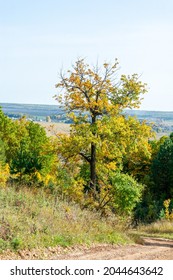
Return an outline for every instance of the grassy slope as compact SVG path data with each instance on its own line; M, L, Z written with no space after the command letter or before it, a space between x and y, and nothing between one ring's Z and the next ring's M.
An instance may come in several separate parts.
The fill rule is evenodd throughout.
M131 242L130 240L119 226L115 218L111 217L108 220L101 218L99 214L86 210L81 210L77 205L66 203L68 202L57 201L56 204L53 196L46 196L43 191L29 190L22 186L18 191L11 187L4 189L0 189L0 250L1 252L8 249L26 249L48 247L52 247L57 245L68 246L79 244L84 244L91 245L95 243L123 244Z
M59 245L64 247L82 244L89 246L96 244L125 244L133 242L141 243L141 239L140 236L149 236L173 239L173 222L169 221L160 221L147 226L141 226L137 231L125 231L123 227L113 215L107 218L101 218L99 214L88 210L81 210L78 205L60 201L55 201L54 197L46 195L42 190L30 190L21 186L20 190L16 191L15 188L9 187L0 190L0 252L6 251L7 249L11 250L53 247Z

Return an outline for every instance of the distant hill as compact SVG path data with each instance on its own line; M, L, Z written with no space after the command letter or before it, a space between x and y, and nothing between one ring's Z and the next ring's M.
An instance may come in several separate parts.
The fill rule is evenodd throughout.
M14 114L22 116L23 115L30 116L28 117L35 116L41 116L43 117L55 115L64 115L65 111L57 105L50 105L30 104L9 103L0 103L0 107L2 107L3 112L7 115ZM153 120L157 119L168 120L172 120L173 122L173 111L169 112L165 111L155 111L135 110L126 110L123 112L127 115L135 116L140 119Z
M68 124L72 122L66 115L65 111L57 105L51 105L29 104L7 103L0 103L0 106L5 114L11 118L17 119L25 115L27 119L40 122L45 122L45 121L49 122L58 123L66 123ZM124 110L124 114L128 116L135 116L141 121L146 120L148 124L154 123L153 128L159 135L166 134L170 134L173 130L173 112L161 111L154 111L134 110Z
M47 116L55 114L64 113L62 109L61 109L56 105L49 105L31 104L26 104L8 103L0 103L0 107L2 107L3 112L8 114L11 113L31 115L40 116Z
M38 121L45 121L48 116L52 117L52 119L57 118L57 116L61 117L61 119L64 119L65 115L65 112L57 105L48 105L32 104L28 104L8 103L0 103L0 106L5 114L10 117L13 118L20 118L20 117L25 115L27 118Z
M153 111L137 110L125 110L125 113L128 115L135 116L140 119L153 120L165 120L163 121L169 120L173 121L173 111Z

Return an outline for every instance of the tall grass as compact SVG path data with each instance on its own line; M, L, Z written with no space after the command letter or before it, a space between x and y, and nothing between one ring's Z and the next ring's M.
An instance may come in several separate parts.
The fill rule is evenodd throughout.
M155 237L159 237L164 238L173 239L173 221L164 219L162 219L147 225L142 225L138 227L138 233L141 235Z
M45 194L43 190L28 189L22 185L18 191L15 187L0 188L0 250L1 252L8 249L12 250L23 249L27 249L47 247L52 247L58 245L65 246L69 246L77 244L85 244L89 245L96 243L123 244L129 242L129 239L123 231L121 226L118 225L117 221L114 217L102 218L98 212L94 212L87 210L81 210L78 205L59 200L55 200L53 196Z

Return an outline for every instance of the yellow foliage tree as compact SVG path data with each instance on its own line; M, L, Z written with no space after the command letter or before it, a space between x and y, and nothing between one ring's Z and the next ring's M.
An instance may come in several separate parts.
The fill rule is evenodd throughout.
M102 68L97 66L92 68L80 58L66 74L60 73L60 81L56 84L56 88L63 89L55 97L66 109L73 121L71 127L70 136L59 136L59 141L64 161L73 160L78 164L83 160L89 165L89 184L88 189L93 192L100 192L99 181L99 173L104 174L110 170L115 170L121 166L122 162L123 154L134 153L138 149L148 145L148 139L151 134L150 128L143 134L137 135L134 131L139 131L139 127L142 127L143 132L147 125L142 125L136 120L126 118L122 113L125 108L135 108L139 107L141 100L141 94L146 93L146 85L139 81L137 73L130 76L122 75L119 82L117 79L118 61L116 60L112 65L108 63L104 63ZM134 135L138 136L135 139Z

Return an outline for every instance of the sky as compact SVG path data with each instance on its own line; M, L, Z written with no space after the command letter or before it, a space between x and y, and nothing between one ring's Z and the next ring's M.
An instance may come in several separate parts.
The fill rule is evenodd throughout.
M119 62L119 72L126 75L136 73L140 74L140 80L148 85L148 92L144 97L140 109L145 110L173 111L173 0L167 0L82 0L0 0L0 103L57 104L53 96L58 93L55 85L58 81L59 73L61 69L65 71L71 68L72 64L79 58L85 58L88 63L92 65L97 63L101 64L106 61L113 63L116 57Z

